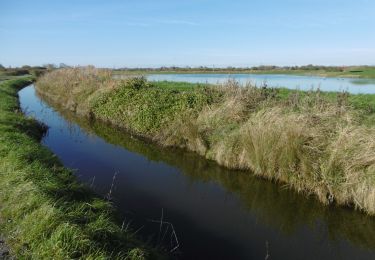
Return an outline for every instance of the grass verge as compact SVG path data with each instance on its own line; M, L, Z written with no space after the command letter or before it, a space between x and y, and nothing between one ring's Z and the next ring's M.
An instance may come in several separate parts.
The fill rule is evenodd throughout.
M246 170L262 177L287 184L295 190L308 194L313 194L324 204L334 203L352 206L373 215L375 211L375 141L374 105L375 95L350 95L346 93L323 93L319 91L306 92L280 89L258 88L250 85L240 86L236 81L229 81L225 84L216 86L181 83L151 83L142 78L132 78L121 80L114 80L110 72L89 67L82 68L58 70L45 75L37 82L37 91L51 101L57 103L77 113L101 120L129 130L139 135L153 140L164 146L173 146L188 149L229 168Z
M31 83L31 79L24 78L6 81L0 83L0 221L1 233L5 234L9 246L13 255L18 258L27 259L140 259L157 256L154 252L144 246L132 236L131 232L122 230L116 222L114 208L110 203L100 198L83 185L78 183L73 173L62 166L57 157L46 148L40 144L40 140L45 132L46 128L33 119L25 117L20 110L17 93L19 89Z

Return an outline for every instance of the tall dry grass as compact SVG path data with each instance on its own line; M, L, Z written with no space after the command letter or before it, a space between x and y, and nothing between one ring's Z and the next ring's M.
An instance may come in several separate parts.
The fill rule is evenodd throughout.
M345 98L345 94L338 94L336 102L329 101L323 98L319 91L302 96L297 91L286 100L277 100L274 93L250 86L238 86L231 81L218 88L225 93L222 101L206 107L201 111L198 116L182 117L171 123L169 128L163 130L158 137L160 144L179 146L194 151L227 167L232 168L249 170L262 177L287 184L298 191L310 194L315 194L325 204L334 202L345 205L352 205L371 214L375 214L375 151L374 146L375 128L362 126L358 121L358 112L351 108Z
M95 93L98 94L104 91L109 90L115 87L116 83L112 76L112 71L105 69L98 69L92 66L86 66L88 67L67 68L53 71L45 74L38 79L38 89L43 89L43 94L46 95L55 102L64 103L64 107L70 110L83 114L87 113L89 109L89 100L91 95Z

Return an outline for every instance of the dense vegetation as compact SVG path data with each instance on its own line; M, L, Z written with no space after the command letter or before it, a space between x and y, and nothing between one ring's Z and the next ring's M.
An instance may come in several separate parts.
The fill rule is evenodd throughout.
M9 78L10 79L14 76L31 75L36 77L41 75L47 71L51 70L53 68L46 67L34 66L34 67L26 65L18 68L7 68L3 67L0 63L0 80Z
M374 96L366 95L357 96L341 93L304 92L281 89L257 88L250 85L240 86L236 81L229 81L225 84L216 86L166 82L156 83L147 82L144 78L130 78L122 80L114 80L110 72L89 67L83 68L56 70L43 76L37 83L37 89L41 95L77 113L111 123L153 140L164 146L174 146L188 149L229 168L242 169L271 180L282 182L299 191L313 194L324 203L337 203L341 205L351 205L370 214L375 214L375 151Z
M117 224L114 213L114 209L109 202L97 196L83 185L78 183L73 173L62 166L58 159L46 148L40 144L40 140L45 132L46 127L32 119L26 117L21 113L18 102L17 91L24 86L31 83L30 77L20 79L10 80L0 83L0 223L1 233L5 234L8 246L12 249L12 256L22 259L142 259L151 256L152 251L141 245L133 236L130 230L125 231Z

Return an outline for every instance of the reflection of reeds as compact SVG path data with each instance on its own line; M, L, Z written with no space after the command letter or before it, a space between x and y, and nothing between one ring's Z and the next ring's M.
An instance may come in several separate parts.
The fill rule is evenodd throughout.
M174 227L172 223L164 220L164 212L163 208L162 208L160 220L156 220L150 219L148 220L149 222L158 223L159 225L158 244L161 245L165 244L164 239L169 230L169 228L171 229L170 234L170 248L169 252L172 253L176 251L180 246L180 244ZM166 228L163 235L163 226L166 226Z
M112 194L114 187L115 182L117 174L119 173L116 171L113 176L110 188L108 193L106 197L109 201L110 200L112 199Z
M165 146L174 146L188 149L229 168L248 170L260 176L285 183L299 191L314 194L325 204L334 202L344 205L352 205L371 214L375 214L375 144L373 140L375 136L375 129L372 124L365 126L362 122L362 110L352 108L349 104L350 96L344 93L333 97L318 90L306 92L270 89L265 86L256 88L250 84L243 86L232 80L218 86L204 85L180 88L173 87L175 83L149 83L143 78L131 78L124 80L113 80L108 71L91 68L58 70L42 77L37 84L37 88L40 92L75 112L84 114L130 130L139 135L147 137Z
M269 251L269 244L267 240L266 242L266 253L265 260L268 260L270 256Z

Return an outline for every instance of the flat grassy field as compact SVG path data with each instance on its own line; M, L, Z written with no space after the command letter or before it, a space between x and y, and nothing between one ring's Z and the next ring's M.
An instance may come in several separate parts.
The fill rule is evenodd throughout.
M30 75L26 75L16 76L9 75L5 73L2 71L0 71L0 82L2 81L14 79L26 77L30 77Z
M150 70L146 69L118 70L113 71L114 75L136 75L159 74L186 74L190 73L195 74L205 73L232 74L242 73L247 74L274 74L297 75L315 76L328 77L339 77L362 78L367 78L371 79L375 78L375 67L369 66L354 66L350 67L345 67L338 69L334 68L318 69L303 69L299 68L293 69L282 69L278 68L274 69L262 69L240 68L236 69L236 68L227 69L223 68L209 69L197 69L193 68L189 69L185 69L181 68L177 69L154 69Z
M5 235L7 245L11 248L11 256L21 259L132 259L158 258L158 254L134 238L130 230L125 231L118 224L115 211L111 203L97 196L84 185L78 183L72 171L63 167L58 158L39 142L46 130L46 126L40 124L32 118L25 117L20 110L17 92L23 87L32 83L31 77L0 82L0 223L1 233Z

